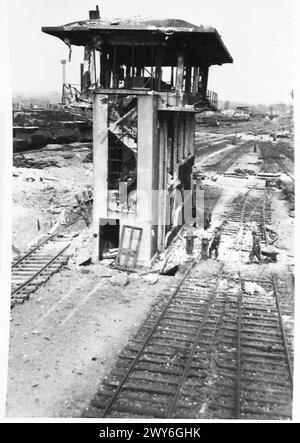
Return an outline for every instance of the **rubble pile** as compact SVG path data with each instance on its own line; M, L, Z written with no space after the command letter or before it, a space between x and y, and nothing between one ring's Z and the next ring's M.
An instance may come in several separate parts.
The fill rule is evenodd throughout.
M23 151L27 149L38 149L50 143L69 143L78 141L83 142L87 142L92 140L92 114L86 110L82 112L72 110L38 109L25 109L23 110L15 110L13 116L13 142L14 152Z

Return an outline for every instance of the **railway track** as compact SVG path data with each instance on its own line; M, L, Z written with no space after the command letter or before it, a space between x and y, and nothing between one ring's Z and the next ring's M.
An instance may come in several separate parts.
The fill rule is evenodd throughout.
M224 419L291 419L292 409L293 369L280 309L276 281L272 279L254 279L241 278L236 283L236 291L228 295L225 311L220 322L216 346L212 358L213 363L209 380L211 388L207 398L208 409L213 418ZM251 285L255 284L260 286L262 292L258 295L248 292L247 283Z
M281 187L282 191L291 202L294 203L295 199L295 195L294 188L295 179L294 177L290 172L284 163L282 159L276 159L276 161L285 174L292 180L292 184L287 184L286 182L281 180L280 185L280 189Z
M11 283L11 305L13 308L15 304L22 303L29 298L32 293L42 284L46 282L52 275L60 270L62 266L66 264L68 260L68 256L65 252L71 244L65 240L61 240L57 235L52 235L47 238L37 246L29 250L30 251L20 258L16 259L12 264Z
M270 280L264 283L266 295L265 299L251 298L245 287L246 277L226 269L225 263L213 262L211 275L205 279L199 279L198 256L190 265L183 277L171 294L167 293L140 328L137 334L123 350L114 369L92 400L89 406L82 415L87 417L215 418L219 416L224 418L285 418L290 417L291 379L286 361L290 351L286 344L284 327L281 316L279 298L269 291ZM223 235L235 238L232 248L241 252L245 225L249 223L256 225L263 235L267 192L262 189L251 189L248 193L235 201L233 209L222 225Z

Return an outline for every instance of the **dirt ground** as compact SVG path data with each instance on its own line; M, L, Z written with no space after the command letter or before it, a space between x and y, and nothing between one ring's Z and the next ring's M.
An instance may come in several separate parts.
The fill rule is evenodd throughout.
M15 155L13 170L13 222L12 243L14 252L18 251L23 252L28 250L29 245L45 234L58 219L64 207L70 207L76 204L75 195L92 188L92 163L85 163L84 160L91 149L91 144L83 144L75 143L70 145L50 145L40 151ZM83 225L79 222L78 229L81 229ZM32 166L31 159L35 159ZM44 166L48 162L50 166Z
M90 255L91 237L89 229L79 216L66 230L70 233L79 233L73 240L68 264L45 285L41 287L22 305L16 306L11 312L10 344L7 395L7 417L79 417L102 381L109 373L123 347L134 334L149 312L165 291L175 287L191 257L186 254L184 231L180 232L173 246L170 264L180 264L179 272L173 277L162 276L155 273L143 276L133 273L123 273L110 267L111 260L104 260L101 264L86 266L78 265ZM13 246L23 252L42 235L47 232L59 217L64 205L73 205L74 195L92 187L92 164L83 162L90 150L88 146L76 145L71 152L70 147L57 147L44 153L29 154L36 160L42 161L55 159L59 165L37 168L14 167L14 195ZM232 200L238 195L247 191L257 180L251 175L245 179L208 174L203 183L209 208L212 212L212 225L207 234L211 235L214 227L219 225L223 218L230 209ZM279 235L280 260L273 268L279 273L293 266L293 243L294 219L290 214L288 202L277 191L272 202L272 225ZM253 163L257 162L257 155L249 150L231 166L230 171L238 167L259 170ZM220 260L227 260L229 248L225 241L220 248ZM203 232L198 230L194 255L199 251L200 239ZM257 272L257 265L250 265L247 270L255 276ZM216 154L221 159L222 150ZM209 261L205 264L209 273ZM36 227L39 218L40 230ZM199 159L200 166L205 159Z

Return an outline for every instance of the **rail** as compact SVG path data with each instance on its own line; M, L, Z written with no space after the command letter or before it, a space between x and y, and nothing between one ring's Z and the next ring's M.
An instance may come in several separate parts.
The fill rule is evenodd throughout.
M67 262L68 258L64 253L69 247L71 243L67 242L54 241L57 235L55 234L48 237L37 246L32 249L12 264L12 287L11 291L12 307L17 303L23 303L41 284L46 282L52 274L58 271ZM43 276L40 280L37 278Z

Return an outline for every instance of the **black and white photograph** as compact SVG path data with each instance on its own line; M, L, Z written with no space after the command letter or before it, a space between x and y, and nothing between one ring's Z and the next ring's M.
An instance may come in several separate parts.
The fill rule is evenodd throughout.
M229 0L147 1L70 0L4 0L7 21L0 32L5 46L1 71L7 74L0 87L7 99L0 105L0 141L3 190L1 194L1 272L7 281L2 295L1 316L5 317L7 350L2 351L4 412L5 419L73 419L77 422L93 420L172 420L291 422L295 417L294 403L295 321L295 98L295 45L293 0Z

